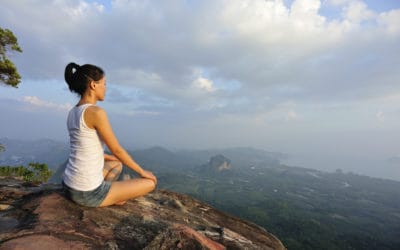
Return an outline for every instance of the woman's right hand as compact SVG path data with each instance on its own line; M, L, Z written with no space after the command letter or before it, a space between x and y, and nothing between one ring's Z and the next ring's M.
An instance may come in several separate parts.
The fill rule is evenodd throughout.
M151 172L146 170L143 170L141 177L144 178L152 180L155 184L156 186L157 184L157 179L155 175Z

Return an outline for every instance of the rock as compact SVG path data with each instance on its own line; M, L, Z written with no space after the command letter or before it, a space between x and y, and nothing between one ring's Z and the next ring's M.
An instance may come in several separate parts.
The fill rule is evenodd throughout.
M0 211L5 210L6 210L12 207L11 205L5 204L0 204Z
M0 180L0 203L11 206L6 210L0 212L0 249L217 249L286 249L277 238L260 227L256 225L224 213L188 196L164 190L158 190L146 196L128 201L124 206L113 206L102 208L90 208L77 205L64 197L61 187L57 185L44 185L39 188L29 187L20 183L18 186L2 185Z
M226 173L232 171L232 169L231 160L220 154L211 157L208 163L201 166L197 169L203 173L205 172L210 174L221 173Z
M231 168L231 160L222 155L217 155L212 157L211 156L209 163L210 168L215 170L218 171L230 170Z

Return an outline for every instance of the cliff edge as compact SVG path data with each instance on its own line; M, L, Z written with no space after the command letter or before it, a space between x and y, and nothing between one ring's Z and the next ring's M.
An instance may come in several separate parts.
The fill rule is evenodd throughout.
M124 206L114 206L103 208L88 208L79 206L64 198L60 185L43 185L39 187L30 186L25 182L13 179L0 179L0 249L286 249L277 238L260 227L251 223L221 212L188 196L164 190L158 190L144 197L128 201Z

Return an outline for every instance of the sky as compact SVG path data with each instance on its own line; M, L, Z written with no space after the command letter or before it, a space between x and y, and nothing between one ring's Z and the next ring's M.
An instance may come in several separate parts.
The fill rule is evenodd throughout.
M68 142L65 122L68 110L78 102L78 97L69 91L63 77L65 66L70 62L95 64L106 70L107 92L105 101L97 104L106 110L115 133L123 145L130 149L159 145L172 149L201 149L246 146L287 154L286 164L330 171L340 169L371 176L400 180L400 41L400 2L396 0L184 0L160 1L40 0L0 0L0 27L12 29L24 53L10 53L9 57L14 61L23 79L18 89L0 85L0 138L31 139L48 138Z

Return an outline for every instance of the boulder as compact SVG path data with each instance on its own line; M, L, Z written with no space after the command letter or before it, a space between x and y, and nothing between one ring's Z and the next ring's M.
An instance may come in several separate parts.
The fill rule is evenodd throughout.
M157 190L152 193L140 198L129 200L125 205L100 208L82 207L66 199L60 185L43 185L39 187L30 186L23 182L2 179L0 183L0 249L286 249L276 237L257 225L219 211L210 206L188 196L165 190Z

